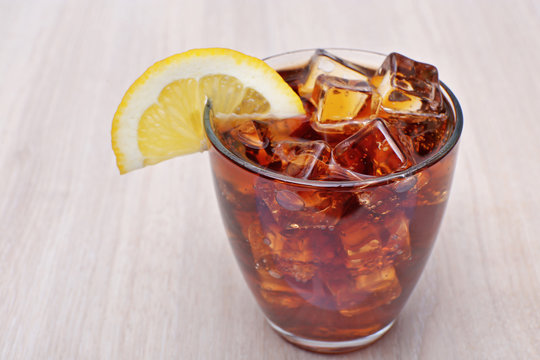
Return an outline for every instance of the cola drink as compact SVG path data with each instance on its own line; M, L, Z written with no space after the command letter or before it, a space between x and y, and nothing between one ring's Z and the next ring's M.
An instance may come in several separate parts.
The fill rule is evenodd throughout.
M384 57L368 53L354 52L338 56L330 51L318 50L278 56L277 70L289 85L302 97L307 115L284 119L205 119L206 130L211 141L210 155L217 195L227 235L246 281L271 326L288 340L307 349L322 352L343 352L367 345L383 335L391 326L406 302L419 278L433 246L448 199L462 123L459 105L449 90L440 85L436 68L394 53ZM349 59L363 56L377 59L378 66ZM291 65L294 59L304 56L307 62Z

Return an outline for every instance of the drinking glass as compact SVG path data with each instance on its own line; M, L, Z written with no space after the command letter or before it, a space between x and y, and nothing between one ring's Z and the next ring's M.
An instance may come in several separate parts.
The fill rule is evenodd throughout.
M380 338L391 328L414 288L431 253L449 196L463 120L459 103L448 87L440 83L451 118L446 140L439 150L405 170L382 176L350 181L320 181L295 178L269 170L245 160L227 148L215 133L210 107L205 108L204 125L210 145L209 152L215 187L224 225L233 251L245 280L271 327L288 341L308 350L326 353L337 353L351 351L368 345ZM277 70L292 69L305 66L315 50L301 50L269 57L265 61ZM384 59L383 55L363 50L329 49L334 55L372 69L378 68Z

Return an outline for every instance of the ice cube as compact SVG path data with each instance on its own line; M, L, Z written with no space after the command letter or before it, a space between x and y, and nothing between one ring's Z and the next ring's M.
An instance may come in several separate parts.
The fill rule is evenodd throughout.
M255 202L254 201L254 193L253 186L249 184L244 183L237 181L235 185L231 182L223 180L219 180L215 178L216 189L219 193L220 197L225 201L227 206L236 210L249 211L253 211Z
M270 166L272 169L293 177L307 179L316 177L325 172L331 156L331 147L323 141L284 141L274 145L272 163Z
M423 193L422 189L430 183L430 177L429 168L419 172L406 178L401 179L395 182L392 186L393 190L401 199L401 203L403 207L413 208L419 205Z
M385 226L389 234L389 235L385 242L383 247L385 264L394 265L402 261L410 260L411 256L410 238L409 229L409 221L406 215L398 211L398 213L393 214L391 218L385 220Z
M341 314L348 317L358 315L370 311L379 307L390 303L398 297L401 293L401 287L394 268L390 265L379 270L364 274L354 276L352 281L328 284L335 296L337 306Z
M247 253L250 254L248 239L248 229L257 219L257 209L254 194L253 184L247 182L243 183L238 180L235 185L227 181L215 179L215 187L221 207L228 210L223 212L223 219L226 231L231 241L232 247L238 247L242 250L237 253L243 254ZM251 259L247 258L240 260L247 264L253 264Z
M301 282L303 283L307 282L313 278L317 269L316 265L312 262L304 262L291 260L284 258L276 258L275 262L278 273L283 276L287 276L293 279L297 282Z
M452 159L445 158L432 167L424 170L416 174L404 183L400 182L396 183L395 187L395 191L399 191L403 193L403 206L412 208L417 206L434 205L441 204L447 200L452 178L452 173L454 164Z
M283 276L288 276L298 282L306 282L313 278L316 270L314 251L307 236L300 236L287 237L283 249L279 252L279 256L275 257L274 262L276 266L276 270Z
M318 175L311 178L315 180L330 181L358 181L366 178L358 174L344 168L336 164L330 163L326 169L325 173L316 174Z
M279 276L271 272L260 271L258 272L259 282L259 292L262 298L266 302L276 306L288 308L296 308L305 303L304 298L308 298L311 294L307 293L304 294L295 288L292 288L286 280Z
M327 268L328 265L333 266L336 262L340 262L341 256L340 248L331 236L324 232L309 229L307 230L299 230L289 236L282 234L282 247L274 252L274 254L271 258L263 257L263 263L258 269L259 271L269 275L276 279L283 279L294 289L304 288L307 283L314 280L315 274L323 268ZM317 287L315 283L311 285Z
M418 203L422 205L433 205L440 204L447 201L451 184L453 171L455 164L453 157L456 155L451 155L443 159L432 167L421 172L424 178L423 186L418 191Z
M287 276L301 282L305 282L309 280L314 276L315 270L313 248L310 246L309 241L306 237L299 236L288 238L279 233L275 225L265 223L261 225L259 222L255 222L249 227L248 238L256 269L260 272L267 273L277 279Z
M354 120L344 121L337 123L319 124L317 120L317 114L313 112L311 120L311 128L314 134L309 140L323 140L333 148L342 141L356 133L363 127L364 123L363 121Z
M245 146L249 148L256 149L263 149L267 147L269 143L269 140L267 136L268 131L267 126L263 123L255 121L248 121L250 120L239 123L241 124L234 128L230 132L231 136L239 141Z
M434 66L418 62L396 53L391 53L385 60L371 81L377 90L378 104L377 115L387 120L390 126L395 128L401 135L398 140L405 146L411 149L411 154L416 162L421 161L427 156L440 149L448 132L448 117L440 87L437 70Z
M329 75L345 79L354 80L361 80L368 81L368 75L370 75L370 70L367 69L340 58L322 49L318 49L312 57L307 67L303 83L299 84L298 91L300 95L308 99L310 98L314 88L316 79L320 75Z
M376 222L380 221L380 217L386 215L400 207L400 197L387 186L380 186L373 189L370 188L361 190L355 193L359 204L370 213L368 216L371 221Z
M362 129L366 122L370 117L372 113L372 90L370 85L366 81L360 80L347 80L338 78L331 76L322 75L317 78L315 89L313 93L312 100L317 106L318 110L313 113L311 120L311 125L314 131L318 133L320 137L326 141L331 145L335 145Z
M257 209L261 215L270 217L277 225L280 233L293 234L298 233L308 229L314 229L328 231L332 231L337 222L340 220L340 216L346 207L346 201L351 197L350 193L346 192L293 187L275 182L273 183L261 177L257 182L255 189L258 198L257 205Z
M270 142L268 124L263 121L251 120L238 121L230 120L236 124L223 137L223 139L230 149L234 152L241 155L247 159L264 166L268 165L271 159L270 150Z
M405 151L400 148L381 119L374 119L364 126L364 128L352 136L344 140L336 146L333 152L333 157L338 164L345 168L361 174L376 176L381 176L401 170L407 167L410 163Z
M247 238L250 244L253 257L256 266L268 266L268 260L272 258L274 254L277 254L283 247L283 241L280 235L267 229L263 229L259 222L254 222L249 226Z
M421 161L427 156L437 151L441 148L450 132L448 128L450 124L448 117L444 114L432 117L420 115L401 115L395 116L395 114L387 115L384 116L388 123L392 128L396 129L400 140L403 145L412 150L411 152L417 162Z
M360 120L369 118L372 113L372 87L366 80L348 80L332 76L320 75L316 81L312 96L312 102L317 108L317 123L321 125L328 124L333 124L355 119Z
M276 119L266 119L264 122L268 129L267 137L268 136L272 142L277 142L285 140L290 140L290 138L309 138L309 134L307 132L311 131L310 118L306 115L301 115L296 117Z
M336 259L336 248L331 236L324 232L298 228L290 230L282 229L272 221L264 221L262 226L254 225L250 240L253 254L258 260L256 266L265 270L276 278L286 277L290 280L305 283L314 277L318 264L331 262Z
M369 273L381 268L383 264L382 238L378 228L368 222L346 222L340 225L339 230L341 241L346 254L345 257L345 266L354 275Z
M390 53L386 58L374 77L371 80L381 98L380 101L380 111L392 114L408 114L438 116L443 113L444 109L443 98L440 90L437 70L434 66L415 61L397 53Z

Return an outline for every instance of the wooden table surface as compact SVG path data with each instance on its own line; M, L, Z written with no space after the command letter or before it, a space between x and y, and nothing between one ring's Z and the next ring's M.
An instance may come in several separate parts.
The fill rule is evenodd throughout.
M540 179L540 70L540 2L536 0L334 1L310 0L236 1L136 1L0 0L0 359L322 359L326 356L305 352L281 340L265 322L234 261L217 207L206 153L179 158L120 177L110 145L110 121L125 90L150 64L171 54L197 47L226 46L260 57L298 48L325 47L350 47L386 52L396 51L438 66L442 79L456 92L465 113L465 124L451 197L435 249L416 289L392 330L370 348L339 357L345 359L540 359Z

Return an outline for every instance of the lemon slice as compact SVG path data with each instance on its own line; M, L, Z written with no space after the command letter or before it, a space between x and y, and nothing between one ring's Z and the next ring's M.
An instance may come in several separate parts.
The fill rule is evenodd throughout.
M192 50L166 58L147 69L140 78L133 83L124 96L114 116L112 127L112 146L116 156L118 168L122 174L136 169L178 156L205 150L207 146L202 121L203 111L206 98L211 98L214 114L253 114L259 117L290 117L305 113L301 100L280 76L277 72L261 60L232 50L218 48Z

